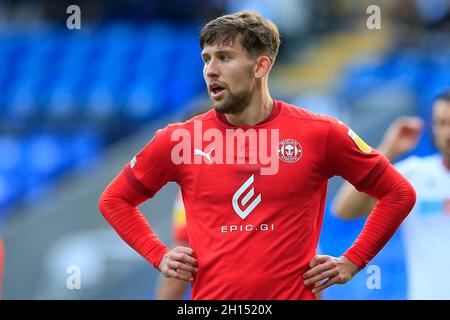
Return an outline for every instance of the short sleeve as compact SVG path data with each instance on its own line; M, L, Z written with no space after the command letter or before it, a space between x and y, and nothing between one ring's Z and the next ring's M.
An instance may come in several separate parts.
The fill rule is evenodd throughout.
M170 135L168 127L158 130L152 140L125 166L124 171L128 182L138 191L142 194L150 198L154 196L168 181L176 181L177 167L171 159L171 153L172 145L170 139Z
M342 177L353 185L357 190L362 191L376 180L380 175L390 164L389 160L383 156L380 152L366 144L353 130L337 119L330 117L326 149L326 165L331 176L337 175Z

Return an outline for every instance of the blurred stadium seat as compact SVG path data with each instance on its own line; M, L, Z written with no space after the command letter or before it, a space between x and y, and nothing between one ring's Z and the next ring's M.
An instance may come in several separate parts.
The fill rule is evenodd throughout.
M1 33L0 60L0 108L1 122L8 130L2 134L0 145L0 169L2 185L1 200L2 206L8 207L20 200L11 189L5 186L11 185L15 170L26 170L27 179L22 188L28 193L33 193L33 189L47 183L74 167L86 165L91 158L99 154L104 146L103 141L110 141L112 133L117 134L115 129L108 130L108 124L120 123L122 132L129 132L139 128L139 126L164 114L173 112L199 93L202 87L202 78L198 71L201 66L201 60L198 55L197 32L194 28L185 28L181 32L169 24L157 22L140 28L129 23L122 22L103 25L86 33L63 31L51 26L27 33L12 29ZM83 132L88 123L97 130ZM53 128L43 133L39 132L47 127Z

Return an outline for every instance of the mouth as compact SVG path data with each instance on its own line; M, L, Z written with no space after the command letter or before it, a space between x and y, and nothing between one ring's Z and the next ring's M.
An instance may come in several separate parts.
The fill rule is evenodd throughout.
M222 85L213 83L215 84L209 84L209 90L211 98L215 100L222 98L222 97L225 92L225 87Z

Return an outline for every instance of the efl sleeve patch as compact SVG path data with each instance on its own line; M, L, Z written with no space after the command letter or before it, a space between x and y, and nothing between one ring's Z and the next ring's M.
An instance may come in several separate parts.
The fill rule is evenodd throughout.
M358 136L353 130L349 128L348 134L352 139L360 150L365 153L370 153L372 149L369 145L365 143L365 141Z

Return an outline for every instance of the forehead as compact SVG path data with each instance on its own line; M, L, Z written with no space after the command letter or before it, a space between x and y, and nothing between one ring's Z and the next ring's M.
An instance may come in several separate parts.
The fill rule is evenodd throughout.
M436 117L446 117L446 118L450 117L450 102L446 100L437 100L434 105L433 110L433 116Z
M201 54L213 54L219 52L237 52L235 53L243 52L243 47L240 41L236 39L230 39L232 40L224 41L218 40L211 44L205 44L202 50Z

